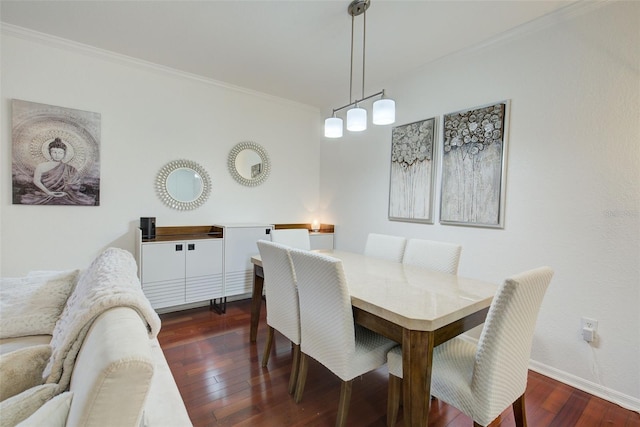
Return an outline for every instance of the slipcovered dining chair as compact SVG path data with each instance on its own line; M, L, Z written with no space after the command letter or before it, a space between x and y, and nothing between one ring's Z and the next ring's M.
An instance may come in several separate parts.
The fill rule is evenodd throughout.
M271 241L280 244L299 249L310 250L310 242L309 231L306 229L277 229L271 231Z
M300 316L298 294L294 272L289 253L289 247L264 240L258 240L257 245L260 253L264 275L267 306L267 319L268 331L262 361L262 367L267 367L274 337L274 330L278 331L290 340L293 346L293 358L289 384L289 393L293 394L297 380L300 355Z
M402 261L406 243L406 238L400 236L396 236L373 233L369 233L365 244L364 255L398 262Z
M308 367L308 358L311 357L326 367L342 380L336 426L344 426L347 418L353 379L384 365L387 352L397 343L354 323L352 308L348 286L343 269L342 261L323 254L293 249L290 252L296 275L299 294L301 322L301 356L298 380L295 393L296 404L301 401L305 385Z
M432 270L439 271L451 274L457 274L462 247L461 245L437 241L418 239L409 239L406 245L402 261L405 264L421 266Z
M460 338L455 338L440 345L434 349L431 380L431 395L457 408L472 419L475 426L487 426L507 408L512 405L517 427L526 427L526 418L524 396L527 383L529 360L536 320L544 295L554 273L549 267L541 267L507 278L498 290L489 309L482 333L476 345ZM398 347L391 350L388 355L389 380L387 426L395 425L402 382L402 350Z

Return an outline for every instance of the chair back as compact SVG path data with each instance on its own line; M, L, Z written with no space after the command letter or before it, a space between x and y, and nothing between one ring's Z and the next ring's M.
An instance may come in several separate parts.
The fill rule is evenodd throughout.
M403 257L406 243L406 238L400 236L396 236L373 233L370 233L367 238L364 251L365 255L378 258L385 259L397 262L401 262Z
M402 263L407 264L421 266L432 270L439 271L451 274L457 274L461 251L462 249L461 245L437 241L418 239L409 239L405 248Z
M271 241L294 248L310 250L310 244L309 231L306 229L278 229L271 231Z
M470 389L476 400L476 408L484 411L490 421L523 394L526 388L529 361L534 331L538 313L544 296L554 272L548 267L541 267L511 277L506 279L497 292L492 302L478 344Z
M355 352L355 329L349 292L341 260L322 254L293 249L290 252L296 274L299 295L301 328L301 351L324 365L339 376L346 371L349 364L349 360Z
M287 246L263 240L258 240L257 245L260 253L264 275L264 284L267 308L267 324L280 332L295 344L300 344L300 312L295 274Z

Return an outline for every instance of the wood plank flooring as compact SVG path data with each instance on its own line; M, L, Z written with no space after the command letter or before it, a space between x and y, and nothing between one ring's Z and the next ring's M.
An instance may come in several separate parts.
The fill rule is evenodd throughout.
M291 359L291 344L277 332L268 368L260 366L266 331L263 309L257 344L249 344L250 300L228 303L226 314L219 315L205 307L161 315L162 325L159 339L193 423L195 427L224 426L255 426L278 427L301 426L331 426L335 424L341 382L320 364L311 361L302 402L296 405L287 390ZM640 415L534 372L530 371L526 397L528 423L529 427L602 427L640 427ZM387 369L383 367L354 381L348 420L348 426L384 427L386 423ZM472 421L457 410L437 400L432 400L429 427L472 427ZM511 410L508 410L490 426L515 426ZM397 426L403 426L401 410Z

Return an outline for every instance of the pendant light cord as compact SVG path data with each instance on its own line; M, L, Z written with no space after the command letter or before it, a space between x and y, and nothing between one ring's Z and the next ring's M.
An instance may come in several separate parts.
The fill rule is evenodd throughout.
M367 10L366 6L364 9L363 16L363 21L364 25L363 30L363 51L362 58L363 56L362 65L362 91L361 98L364 98L365 84L365 59L366 37L366 8Z
M353 14L352 16L351 40L350 67L350 79L349 86L350 84L349 95L349 102L351 105L352 101L353 73L353 69L354 37L354 23L355 17Z

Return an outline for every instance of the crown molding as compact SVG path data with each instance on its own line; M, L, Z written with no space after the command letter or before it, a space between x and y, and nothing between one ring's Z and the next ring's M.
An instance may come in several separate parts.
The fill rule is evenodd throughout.
M0 22L0 35L5 36L10 36L56 48L62 49L118 64L137 68L166 75L190 80L261 98L275 102L318 113L319 109L313 106L242 87L169 67L99 48L11 24Z
M578 16L586 14L605 6L614 3L623 2L626 0L578 0L562 8L525 23L496 35L486 40L476 44L442 56L420 66L419 70L447 59L463 56L478 52L527 35L539 32L547 28L564 22Z
M509 40L533 33L539 32L551 26L561 23L579 16L593 11L612 3L615 3L622 0L578 0L562 8L520 25L495 36L489 40L474 47L477 49L481 49L487 46L500 43L505 40Z

